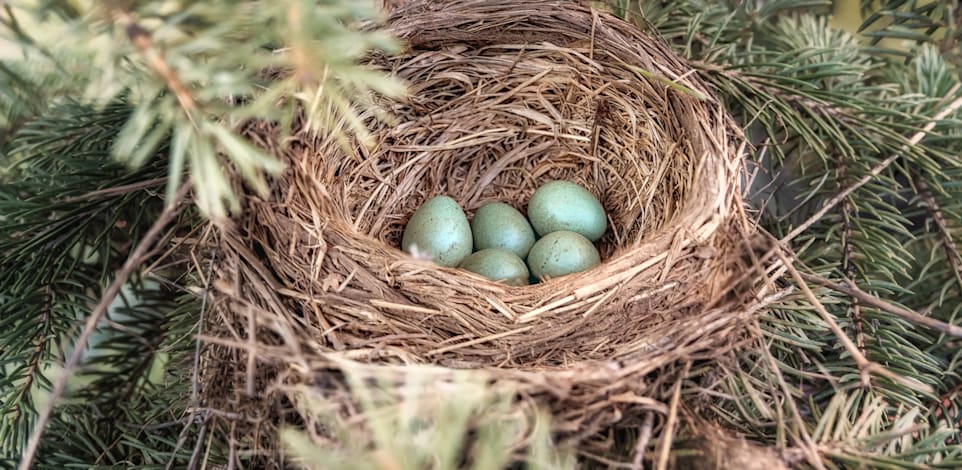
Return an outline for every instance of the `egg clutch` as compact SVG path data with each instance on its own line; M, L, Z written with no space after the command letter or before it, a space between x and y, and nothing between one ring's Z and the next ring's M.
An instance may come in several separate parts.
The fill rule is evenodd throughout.
M607 228L607 218L601 203L586 189L570 181L557 180L546 183L535 191L528 202L527 217L510 205L500 202L489 202L479 207L470 223L463 209L449 196L438 196L430 199L417 209L404 229L401 246L404 251L427 256L439 265L464 269L494 280L517 286L583 271L600 263L600 255L593 243L599 240Z

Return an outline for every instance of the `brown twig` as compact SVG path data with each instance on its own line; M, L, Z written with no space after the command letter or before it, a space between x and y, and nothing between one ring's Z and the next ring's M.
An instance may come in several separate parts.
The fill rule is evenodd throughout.
M140 26L129 12L121 12L119 16L123 19L127 26L127 35L132 44L136 47L145 58L150 68L162 78L167 86L174 94L188 118L193 122L192 113L197 106L189 90L155 46L150 32Z
M962 293L962 256L956 243L953 238L941 207L933 194L926 181L917 172L913 172L913 177L922 199L923 205L938 229L939 236L948 260L953 269L954 276L959 287L960 293Z
M654 417L654 413L649 411L646 414L640 430L640 434L635 447L635 454L631 468L633 470L643 470L643 464L647 446L651 438L653 429Z
M24 396L28 396L35 380L36 374L47 342L50 323L52 304L52 287L48 284L44 290L44 307L41 319L41 325L38 329L37 339L33 354L27 368L25 375L25 379L16 397L17 404L13 406L14 410L13 422L18 422L22 414L22 400Z
M801 277L807 281L823 286L858 299L868 305L898 316L911 322L919 324L956 337L962 337L962 327L943 322L902 307L887 302L860 289L856 285L845 286L820 276L800 272Z
M870 362L861 352L857 347L834 320L808 286L797 269L793 265L793 263L780 249L777 254L808 300L839 340L855 361L858 366L863 372L867 369ZM867 375L863 375L863 385L868 385Z
M208 423L205 421L202 425L190 459L187 468L189 470L195 470L199 462L203 442L208 429ZM173 455L170 462L175 460ZM184 428L186 429L190 427L189 426Z
M847 350L860 369L862 376L863 385L868 386L871 373L876 373L915 390L925 393L933 393L932 387L917 381L900 376L892 372L878 364L868 360L834 320L811 290L799 271L794 267L791 261L780 249L777 253L787 269L808 300Z
M841 212L843 223L841 242L842 246L842 273L848 283L855 285L855 280L856 271L854 263L854 249L852 241L852 218L853 204L850 198L846 197L843 201L841 207ZM856 343L860 351L865 355L865 347L863 319L861 305L857 297L852 297L850 318L856 334ZM847 183L846 168L842 155L838 155L837 178L839 187L843 187Z
M114 196L161 185L167 181L168 177L162 177L141 181L125 185L115 186L103 189L92 191L81 195L62 199L61 202L68 203L88 201L100 198Z
M671 445L673 440L674 429L677 419L682 383L687 376L692 362L686 362L683 371L678 377L673 394L670 401L670 409L664 431L659 446L659 454L656 468L659 470L666 470L668 467L668 463Z
M235 470L236 466L237 456L237 446L235 438L235 434L237 421L232 419L231 424L229 439L229 450L228 459L227 470Z
M54 409L63 396L69 379L75 374L90 338L111 304L134 271L140 266L165 228L179 212L180 203L186 196L190 187L189 182L181 186L174 199L163 211L127 259L90 314L69 358L65 364L61 373L55 382L48 400L40 409L29 440L18 468L22 470L28 470L31 466L39 446L41 438Z

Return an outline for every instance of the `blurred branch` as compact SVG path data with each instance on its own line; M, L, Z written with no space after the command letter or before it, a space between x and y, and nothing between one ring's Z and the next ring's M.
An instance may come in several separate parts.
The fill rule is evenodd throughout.
M196 105L193 98L187 88L164 58L162 54L156 49L150 32L140 26L129 12L120 12L120 16L126 24L127 35L130 40L143 55L152 69L163 79L167 86L175 95L188 118L193 122L192 113Z
M73 351L55 382L48 400L41 408L19 465L19 470L30 470L41 440L53 410L62 398L68 381L76 372L91 336L106 313L114 299L133 273L142 263L163 231L179 212L181 208L180 202L185 198L190 188L190 184L184 184L176 194L175 199L169 203L128 258L111 283L104 292L99 302L91 312L80 335L73 346Z

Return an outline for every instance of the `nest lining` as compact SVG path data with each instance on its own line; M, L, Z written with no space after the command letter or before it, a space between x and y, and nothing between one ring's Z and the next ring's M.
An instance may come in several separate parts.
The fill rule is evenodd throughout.
M337 162L336 174L345 180L345 195L344 203L358 230L396 247L404 225L414 210L428 198L444 193L460 201L469 214L486 201L504 201L524 212L527 199L538 186L552 179L572 180L591 190L606 208L611 229L599 245L605 258L619 250L640 246L646 237L669 224L679 209L677 202L687 200L697 158L706 150L677 119L687 113L673 110L684 102L631 86L639 77L627 67L610 68L603 58L589 59L591 48L563 49L549 45L496 45L479 50L467 49L442 55L430 50L384 65L414 85L410 102L392 107L401 124L378 133L382 146L360 162L347 159ZM610 76L601 76L596 69L608 70ZM654 98L640 98L645 91Z

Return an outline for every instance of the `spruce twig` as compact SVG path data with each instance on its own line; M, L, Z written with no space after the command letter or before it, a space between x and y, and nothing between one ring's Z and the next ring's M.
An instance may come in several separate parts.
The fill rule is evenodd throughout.
M162 232L180 211L180 203L187 195L190 185L185 183L177 192L173 201L163 211L117 273L113 282L108 286L100 300L89 316L69 358L54 385L48 400L40 410L18 468L22 470L29 470L40 444L40 441L53 410L63 396L68 381L76 372L82 356L91 336L113 301L132 274L149 254L154 244L160 237Z
M841 272L847 282L854 285L856 271L854 261L854 244L852 240L853 231L852 226L852 214L854 205L848 196L842 201L841 212L843 224L841 237L842 247L842 261ZM857 297L852 297L850 318L856 334L856 343L860 351L864 354L866 353L863 327L863 319L861 305ZM838 155L837 179L839 187L844 187L847 182L846 174L847 174L845 162L841 161L843 156Z
M921 197L922 204L938 230L938 235L943 247L947 260L952 268L954 277L958 286L960 295L962 295L962 256L957 245L952 236L945 214L925 180L917 172L913 171L913 178Z
M28 364L25 381L20 388L16 402L13 421L15 422L19 420L23 414L23 406L22 399L25 395L29 394L36 378L35 373L40 365L44 350L45 345L49 338L49 327L51 319L51 311L52 307L51 294L51 288L48 284L44 289L44 304L34 352Z
M910 321L956 337L962 337L962 327L943 322L902 307L894 305L868 293L863 291L852 283L847 287L823 277L807 273L800 272L800 276L805 280L834 290L860 300L866 304L893 314Z
M149 65L164 81L166 85L175 95L188 119L196 126L192 113L196 107L196 103L188 89L178 75L155 47L151 33L141 26L129 12L119 12L119 15L127 26L127 35L131 42L147 60Z
M934 393L932 387L912 379L903 377L868 359L844 332L827 311L822 303L812 291L792 262L780 249L777 254L810 303L853 358L860 370L863 386L868 386L871 372L873 372L918 391L930 394Z
M814 224L819 221L831 210L852 193L872 180L900 157L902 153L895 153L876 165L862 178L836 195L805 221L780 240L780 244L786 244L808 229ZM919 143L937 124L941 120L957 111L962 105L962 97L959 97L940 111L919 131L915 133L903 147L904 150ZM961 85L956 84L949 94L954 94Z

